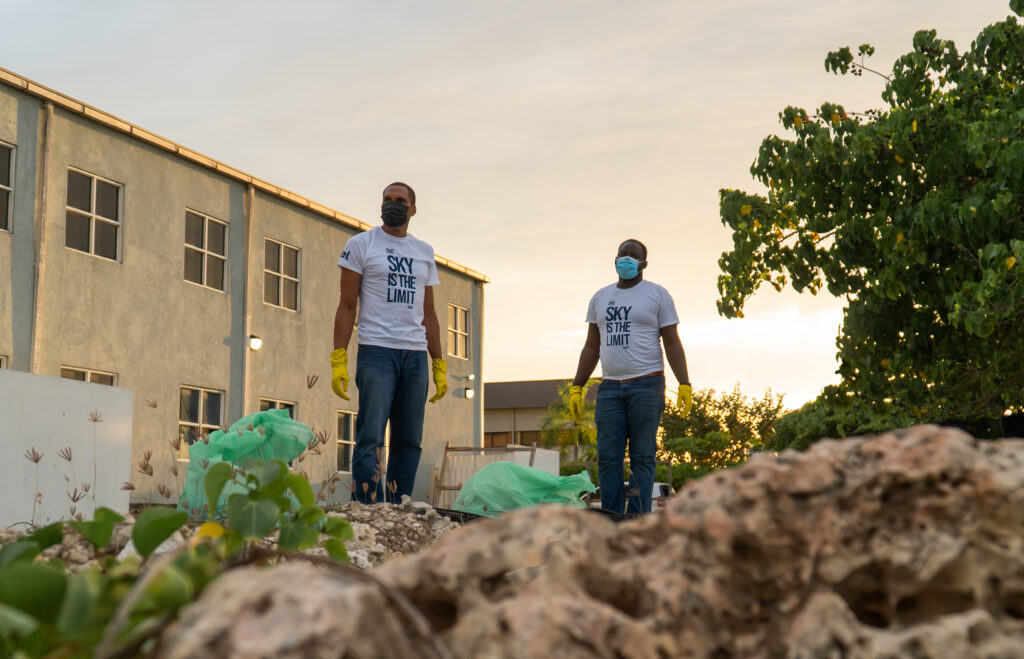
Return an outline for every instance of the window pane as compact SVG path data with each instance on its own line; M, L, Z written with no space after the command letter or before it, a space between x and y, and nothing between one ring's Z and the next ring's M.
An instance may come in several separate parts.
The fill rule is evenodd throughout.
M114 385L114 377L112 374L92 373L90 375L90 382L112 386Z
M268 240L265 243L265 269L275 272L280 272L279 248L278 244Z
M182 388L180 394L179 417L179 421L195 423L199 423L199 391L194 389Z
M348 414L340 414L338 421L338 439L342 441L354 441L352 427L353 427L352 418L356 415Z
M179 441L178 458L182 460L189 460L189 441L188 443L189 435L189 428L186 426L179 426L179 430L178 435Z
M186 280L199 284L203 283L202 277L203 257L202 253L186 248L185 251L184 274Z
M207 278L206 285L217 290L224 290L224 269L225 263L223 260L211 255L207 255Z
M298 257L298 251L294 249L286 247L282 248L284 255L284 274L294 278L298 278L298 269L297 265Z
M264 299L267 304L280 305L279 281L279 277L273 274L265 273L264 292Z
M119 187L102 181L97 181L96 192L96 213L101 216L114 220L118 220L119 216L118 209Z
M9 216L10 196L10 192L6 190L0 190L0 229L5 230L9 230Z
M271 401L263 399L260 399L259 404L259 411L266 411L270 409L275 409L276 407L275 403Z
M91 203L91 194L92 178L70 170L68 171L68 206L89 212L92 208Z
M11 178L10 174L11 168L11 163L13 150L4 146L0 146L0 184L11 188Z
M203 234L204 222L203 218L190 212L186 212L185 243L196 247L203 248L204 244Z
M450 329L455 329L455 307L452 305L448 305L447 308L448 315L447 318L447 327Z
M295 405L290 403L278 403L278 409L282 409L287 410L291 419L295 420Z
M342 472L347 472L351 470L351 453L352 445L339 442L337 445L337 463L336 470Z
M182 441L182 446L187 446L196 442L200 436L199 428L197 426L185 425L179 425L179 437ZM184 456L187 457L187 451Z
M469 311L466 309L461 309L458 315L459 317L460 324L458 329L463 332L468 332L468 325Z
M210 221L207 223L208 231L208 242L207 249L211 252L223 256L225 255L225 238L226 226L217 222Z
M464 335L458 335L458 343L459 349L458 356L463 357L468 357L468 336Z
M86 380L86 373L87 372L75 369L71 369L61 368L61 376L62 378L85 382Z
M203 424L220 427L221 422L221 394L212 392L204 392L204 409Z
M116 261L117 255L117 239L118 225L113 224L96 219L94 228L95 232L94 251L96 255L111 259Z
M70 211L68 210L66 224L66 246L84 252L90 252L90 218Z
M282 280L283 294L283 299L281 305L289 309L297 310L298 282L287 280Z

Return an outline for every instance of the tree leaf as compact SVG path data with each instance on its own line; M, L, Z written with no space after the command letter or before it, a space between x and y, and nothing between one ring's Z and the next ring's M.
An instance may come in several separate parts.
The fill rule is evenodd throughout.
M309 548L315 546L319 535L315 529L305 523L281 520L278 544L279 548L283 550L299 550Z
M40 550L39 546L36 542L24 540L19 540L14 542L3 545L0 549L0 568L16 562L30 562L39 554Z
M153 506L143 511L138 517L132 529L132 540L139 553L144 557L149 557L156 548L188 521L188 513L163 506Z
M326 515L323 510L323 509L315 505L308 506L303 506L296 514L296 519L310 526L316 526Z
M0 570L0 604L6 604L32 616L44 623L53 623L61 607L67 584L67 577L62 566L49 564L34 563L15 563Z
M38 621L31 616L16 608L10 606L6 604L0 603L0 638L7 639L14 637L23 637L29 635L38 628Z
M72 639L81 635L83 631L88 630L94 616L94 609L99 599L101 592L100 578L98 572L94 570L88 570L75 575L70 578L57 621L57 630L60 635Z
M292 473L288 473L285 480L287 486L295 495L298 499L301 506L311 506L315 505L315 497L312 489L307 479L301 475Z
M224 462L219 462L210 466L204 478L204 493L206 494L208 509L208 518L212 519L217 509L222 491L226 484L232 477L233 469L230 463Z
M354 534L353 528L348 520L337 516L329 516L326 521L323 529L323 533L332 536L341 540L354 540Z
M248 496L235 494L228 502L228 515L232 529L236 530L244 539L260 539L266 536L273 528L280 512L278 505L267 499L254 499Z
M109 543L113 533L114 524L124 520L123 516L105 507L96 508L93 521L89 522L73 521L68 523L81 533L85 539L97 549L103 548Z
M337 560L344 563L349 563L350 559L347 550L342 542L336 538L329 538L325 544L328 555Z
M24 540L32 541L37 543L41 552L49 547L58 544L62 542L64 537L63 526L63 522L56 522L39 529L33 533L25 537Z

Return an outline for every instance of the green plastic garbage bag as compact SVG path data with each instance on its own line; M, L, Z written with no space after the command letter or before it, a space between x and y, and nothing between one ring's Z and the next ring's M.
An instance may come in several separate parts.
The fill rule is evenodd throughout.
M554 503L567 505L577 508L585 508L586 504L579 498L582 492L595 492L595 487L586 471L570 476L561 477L536 468L509 462L499 462L486 465L464 483L453 506L454 510L490 517L495 517L505 512L544 503Z
M266 461L277 459L289 462L304 452L315 437L313 430L304 424L291 419L287 410L277 409L251 414L243 417L229 427L227 431L215 431L208 436L208 441L197 441L189 447L189 462L185 486L178 502L178 509L187 512L193 517L205 517L209 503L206 498L204 484L206 474L210 467L219 462L227 462L235 466L242 466L245 461L251 459ZM240 479L229 481L225 486L217 503L214 517L224 517L227 499L234 493L247 491Z

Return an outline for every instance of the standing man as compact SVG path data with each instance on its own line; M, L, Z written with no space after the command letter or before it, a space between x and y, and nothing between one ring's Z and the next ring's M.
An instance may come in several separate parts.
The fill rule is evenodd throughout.
M583 407L582 387L601 360L602 379L598 389L595 417L597 431L598 473L602 507L621 514L627 497L623 487L623 461L628 443L631 469L627 512L650 512L657 448L656 437L665 401L665 383L662 348L679 383L677 404L682 407L684 416L689 414L692 398L684 350L677 332L678 319L672 298L662 286L643 280L642 271L647 267L647 249L639 240L628 239L619 246L615 262L618 282L600 289L591 299L587 313L588 335L580 356L577 372L570 390L569 409L577 420L581 419Z
M402 495L411 495L420 458L425 405L429 386L427 353L432 359L432 373L437 392L429 401L434 403L447 393L446 363L442 358L439 327L433 300L433 287L439 284L433 247L407 233L409 223L416 210L414 190L405 183L395 182L384 188L381 214L383 225L349 238L337 264L341 267L340 300L334 323L334 349L331 355L333 392L348 401L348 348L358 307L358 350L356 380L359 396L355 449L352 461L353 499L365 503L399 500ZM384 447L385 430L390 419L390 448L384 478L379 473L379 456Z

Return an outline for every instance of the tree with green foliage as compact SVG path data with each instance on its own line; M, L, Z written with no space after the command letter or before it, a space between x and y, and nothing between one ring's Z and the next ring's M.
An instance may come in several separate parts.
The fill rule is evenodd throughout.
M789 106L779 116L789 136L764 138L751 172L767 189L766 195L726 189L720 192L720 218L733 232L733 249L720 258L719 313L740 318L745 301L764 284L815 293L824 289L845 300L844 321L838 340L841 383L823 402L834 406L859 395L872 403L867 412L881 419L894 413L914 422L993 417L1021 408L1024 393L1024 201L1024 27L1013 16L983 29L965 53L930 29L915 34L912 51L897 59L890 75L884 75L883 108L856 113L826 101L815 114ZM873 49L864 44L856 56L846 47L827 55L826 70L862 76ZM1022 15L1024 0L1011 0L1012 12Z
M568 380L558 386L559 398L551 404L541 421L541 438L545 447L557 446L563 450L570 446L583 447L596 447L596 430L595 417L596 403L587 399L591 387L598 384L598 380L590 379L583 386L584 411L581 419L578 423L569 409L569 393L572 382Z
M744 462L753 451L761 450L774 437L775 425L783 411L783 396L774 394L769 389L760 399L747 399L737 384L731 392L716 393L712 388L694 391L692 408L689 415L684 416L681 409L672 402L667 403L661 422L663 440L659 458L673 460L673 486L678 488L687 481L713 471L738 465Z

